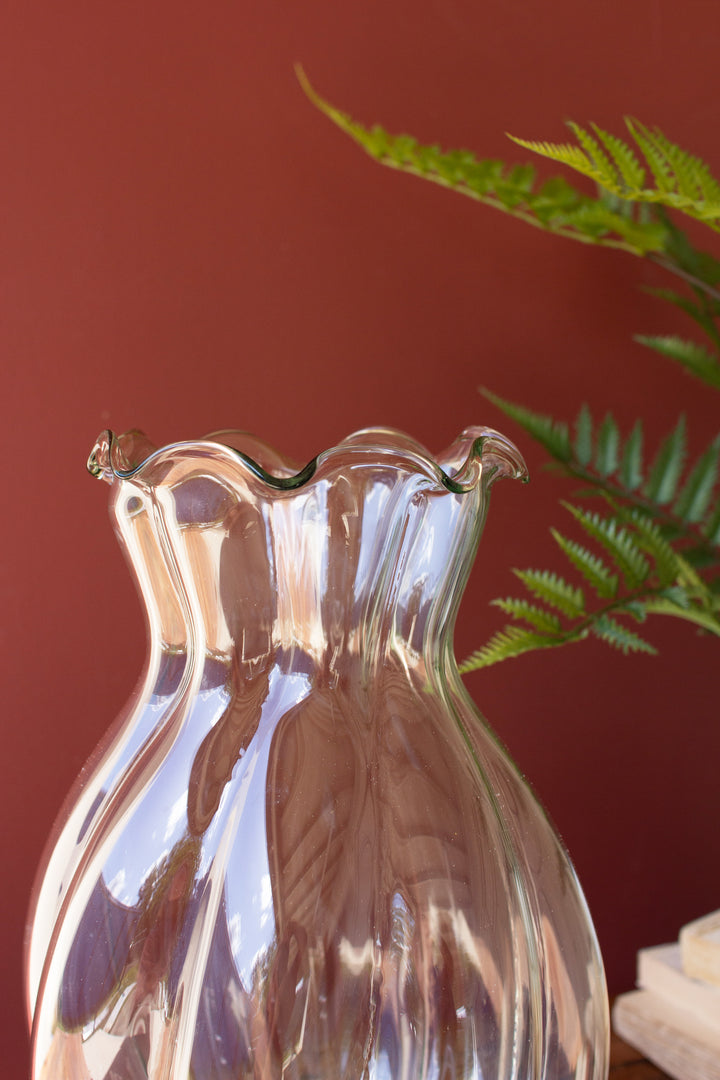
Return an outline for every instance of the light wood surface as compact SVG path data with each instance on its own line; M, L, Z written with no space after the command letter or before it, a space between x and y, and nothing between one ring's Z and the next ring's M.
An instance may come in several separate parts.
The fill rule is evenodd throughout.
M613 1032L611 1038L611 1046L609 1080L669 1080L668 1075L650 1062L638 1051L630 1046Z

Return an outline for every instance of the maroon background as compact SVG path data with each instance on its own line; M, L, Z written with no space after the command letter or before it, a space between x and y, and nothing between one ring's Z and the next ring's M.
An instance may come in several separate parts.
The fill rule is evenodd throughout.
M2 349L4 396L3 711L2 824L4 1003L2 1014L5 1076L24 1076L26 1055L20 972L22 930L32 877L47 832L72 779L135 683L145 649L141 611L105 514L107 489L86 476L84 462L99 429L142 426L159 444L227 426L248 428L304 460L360 426L382 422L403 428L437 451L469 423L488 422L519 436L476 392L479 383L559 415L574 413L584 398L630 422L643 412L652 442L669 428L682 408L693 414L693 447L715 434L715 398L671 365L630 343L630 334L686 328L638 286L663 280L631 257L563 243L446 192L375 166L310 106L297 85L292 63L301 61L320 92L361 119L489 156L520 157L502 133L561 140L565 116L619 130L624 112L654 123L719 169L717 58L720 6L703 0L638 0L633 4L483 0L228 3L7 0L0 47ZM599 644L528 658L468 677L468 686L539 792L573 855L596 921L612 990L630 986L637 947L675 937L679 925L720 905L717 811L716 643L670 622L652 631L663 657L625 660ZM543 565L554 556L547 525L563 523L555 498L567 489L538 469L543 456L522 440L535 477L531 486L500 484L457 629L458 655L480 644L501 619L486 601L513 588L509 566Z

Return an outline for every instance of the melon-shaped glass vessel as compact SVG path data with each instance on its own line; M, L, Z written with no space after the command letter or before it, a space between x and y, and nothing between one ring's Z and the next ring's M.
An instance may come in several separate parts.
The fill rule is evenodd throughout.
M35 890L27 956L28 1010L33 1024L33 1080L603 1080L607 1073L608 1011L602 965L589 915L568 857L538 803L466 694L452 654L452 628L495 479L525 472L518 450L493 430L469 429L445 452L435 457L399 431L372 429L355 434L299 470L256 439L232 432L154 450L140 434L100 436L88 467L110 484L114 522L145 604L150 644L143 678L117 723L82 774L52 835Z

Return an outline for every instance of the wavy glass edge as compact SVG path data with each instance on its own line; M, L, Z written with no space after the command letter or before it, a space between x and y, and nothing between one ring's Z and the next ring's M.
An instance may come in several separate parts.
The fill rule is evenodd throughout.
M467 427L446 450L436 455L398 429L390 427L368 427L357 431L331 448L318 453L301 468L246 431L231 429L215 432L195 440L177 441L157 449L142 431L135 430L119 435L108 428L100 434L87 461L87 468L91 475L109 480L139 478L139 474L181 454L230 454L270 488L280 491L296 490L309 482L321 468L330 467L346 454L363 455L377 462L378 455L389 456L397 466L426 475L436 485L454 494L468 494L484 479L487 484L500 476L528 480L527 466L518 448L500 432L488 427ZM254 455L238 446L232 445L233 441L251 445L256 451ZM266 467L259 458L261 453L272 459L273 469Z

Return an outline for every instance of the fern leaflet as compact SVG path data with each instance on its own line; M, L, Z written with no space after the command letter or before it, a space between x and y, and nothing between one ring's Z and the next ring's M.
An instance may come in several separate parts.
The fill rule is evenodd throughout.
M575 438L573 446L575 459L581 466L587 466L591 464L593 453L593 422L591 413L587 405L583 404L575 422Z
M720 358L700 344L684 340L673 335L637 335L633 338L639 343L679 363L689 372L716 389L720 389Z
M674 497L683 469L686 449L685 418L681 416L676 427L666 438L661 445L652 466L644 492L649 500L661 506L670 503Z
M710 512L710 515L702 530L703 534L712 545L720 546L720 501L719 499L714 507Z
M651 644L637 634L621 624L616 620L607 615L600 615L590 626L590 632L611 646L620 650L626 655L630 652L643 652L654 655L658 652Z
M560 619L555 613L531 604L527 600L513 598L491 600L493 605L498 607L514 619L524 621L543 633L554 634L560 634L562 630Z
M720 451L720 439L716 439L699 458L687 478L673 507L673 513L682 520L689 523L696 523L702 521L710 503L718 474L718 458Z
M626 192L630 192L643 189L646 172L630 146L621 139L603 130L593 123L592 129L610 154Z
M605 418L598 433L595 467L598 474L603 478L615 473L618 467L619 432L612 415L608 413Z
M531 411L521 406L505 400L481 387L481 393L504 413L513 419L544 447L556 460L566 463L572 459L572 453L568 425L563 422L558 422L549 417Z
M625 521L631 523L635 531L635 538L637 545L650 555L655 564L655 571L661 587L665 587L683 577L688 565L664 537L658 524L637 508L627 510L620 509L618 512Z
M620 483L629 494L635 491L641 486L643 479L643 431L642 424L639 419L634 426L623 448L620 469Z
M518 577L532 594L553 608L570 617L577 617L585 614L585 602L582 590L569 584L558 575L550 571L527 570L523 571L515 569L513 573Z
M582 575L600 598L611 598L616 596L618 588L618 576L612 572L602 560L580 544L565 537L557 529L551 529L551 533L556 542L569 560Z
M463 673L487 667L502 660L515 657L527 652L564 643L564 641L553 639L541 634L511 624L495 634L480 650L475 652L460 665L460 672Z
M643 583L650 575L650 567L642 552L628 531L618 525L615 519L603 517L598 513L585 510L571 504L563 503L586 533L603 546L619 568L629 588L635 588Z

